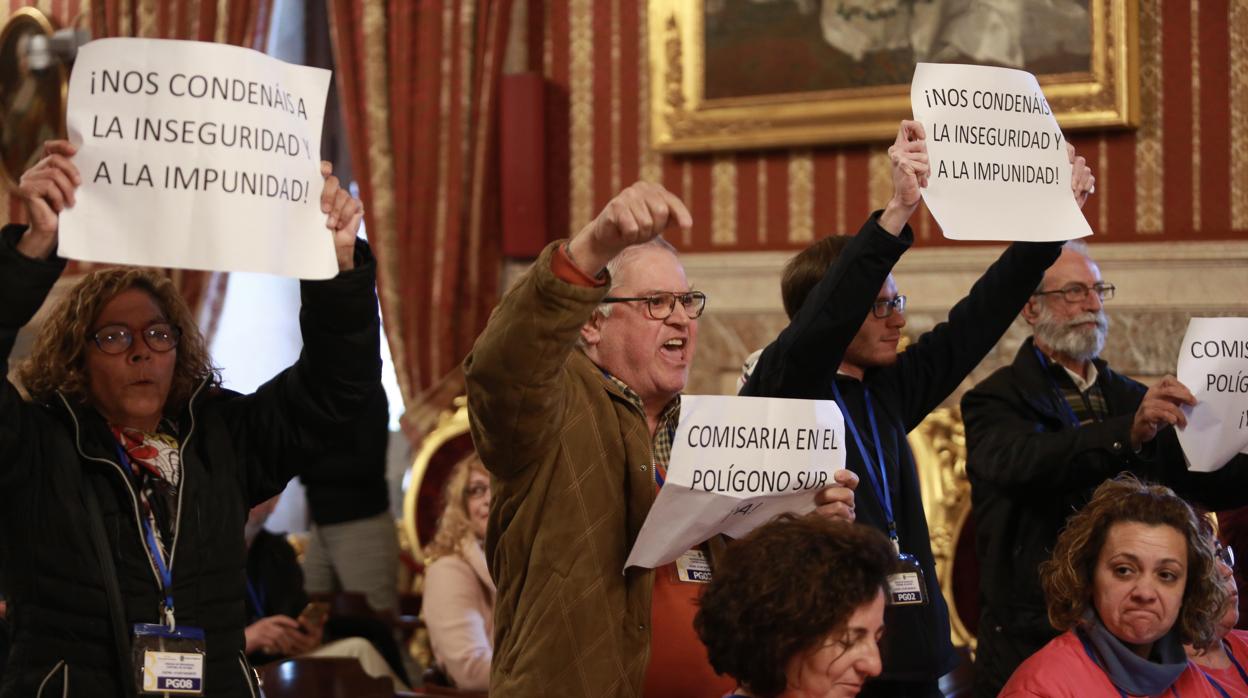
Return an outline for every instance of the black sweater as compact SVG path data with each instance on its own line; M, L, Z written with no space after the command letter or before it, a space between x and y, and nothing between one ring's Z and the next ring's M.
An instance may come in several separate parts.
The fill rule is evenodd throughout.
M892 366L868 369L862 382L836 374L846 348L859 330L890 271L914 237L908 226L898 238L878 226L878 213L867 222L812 291L790 324L761 356L742 395L832 400L832 381L837 379L852 419L868 445L871 439L863 397L864 389L869 389L882 443L901 549L917 558L925 575L929 604L887 608L885 621L888 628L882 648L883 681L934 681L952 669L957 661L951 644L948 611L938 585L915 462L905 435L939 405L984 357L1010 325L1061 250L1061 243L1014 243L975 284L970 293L951 310L948 319L920 337ZM851 438L846 445L847 467L861 478L856 494L857 520L887 533L887 520L857 447Z
M3 698L43 695L60 695L66 681L74 697L119 696L121 670L132 672L132 659L119 660L111 624L119 624L127 638L134 623L157 623L162 596L141 538L133 487L115 457L116 443L102 417L91 407L61 398L48 405L24 401L10 382L0 383L0 562L13 632L11 652L0 693ZM244 656L245 592L243 527L250 507L280 492L312 454L322 447L322 438L357 413L380 374L379 331L372 256L362 241L356 249L357 268L329 280L301 283L304 350L297 362L248 396L204 385L177 416L183 452L179 523L171 554L174 603L178 625L204 628L208 650L205 683L208 696L253 696ZM24 229L12 225L0 232L0 358L7 359L19 329L31 319L63 269L63 260L34 261L19 254L14 246ZM101 569L89 531L101 525L86 514L84 492L89 486L99 493L103 533L114 558L124 617L111 619Z
M389 437L389 409L385 392L380 383L375 385L368 402L350 425L339 430L324 453L317 456L307 464L300 478L304 485L312 519L318 525L322 526L354 521L374 516L387 510L389 503L386 475L386 456Z

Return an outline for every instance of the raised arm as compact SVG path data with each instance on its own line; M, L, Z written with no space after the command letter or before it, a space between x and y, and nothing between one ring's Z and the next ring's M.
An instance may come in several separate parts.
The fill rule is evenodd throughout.
M576 347L580 331L607 292L606 264L627 247L649 241L670 227L688 228L693 221L680 200L657 184L643 182L632 185L611 200L595 220L584 227L569 243L552 243L495 309L464 364L473 439L485 465L496 477L510 477L525 470L558 434L567 385L561 378L567 360Z
M794 315L789 324L759 358L741 394L752 396L815 398L825 395L827 386L834 377L845 350L861 326L891 269L913 240L913 234L906 223L921 199L920 189L926 185L929 170L923 126L918 122L903 121L890 151L894 193L885 209L867 220L855 238L849 242Z
M75 188L80 182L78 170L69 159L76 149L64 140L45 143L43 158L23 174L17 192L26 209L30 226L7 226L0 230L0 365L7 366L18 332L32 319L64 269L65 262L54 255L57 244L59 212L74 203ZM0 386L0 491L16 492L18 484L26 480L21 469L24 465L35 465L33 460L19 456L19 449L31 441L25 437L32 433L34 414L13 385L6 378Z
M1061 254L1062 242L1016 242L1009 246L1001 256L977 281L968 295L955 305L946 321L924 335L902 354L897 364L882 371L881 379L896 381L903 399L901 410L906 429L912 429L950 394L987 354L1009 327L1040 283L1045 272ZM1072 169L1072 191L1078 205L1082 206L1094 188L1095 180L1083 157L1075 155L1073 147L1067 146Z
M330 435L341 431L356 419L380 380L380 325L375 287L375 262L366 242L356 239L364 207L341 186L324 166L325 183L321 202L334 242L340 273L330 280L301 282L300 326L304 346L298 361L251 394L238 398L222 409L241 461L247 465L239 472L251 506L279 493L319 449L329 443Z

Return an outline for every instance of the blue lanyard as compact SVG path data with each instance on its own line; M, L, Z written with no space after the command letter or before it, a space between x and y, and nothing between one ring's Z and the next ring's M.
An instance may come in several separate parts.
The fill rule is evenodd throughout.
M158 570L161 581L164 597L164 613L166 622L171 630L175 628L173 595L172 590L173 586L171 568L166 565L148 516L144 516L140 511L139 521L142 527L149 555ZM117 443L117 453L127 471L132 471L130 460L122 447Z
M1245 685L1248 686L1248 675L1237 660L1231 648L1230 644L1224 638L1223 643L1224 649L1238 672Z
M864 384L863 391L865 407L873 437L879 473L877 477L875 464L872 460L856 427L837 384L834 379L832 386L835 399L842 414L846 428L852 435L862 458L867 472L887 520L888 535L896 548L898 544L898 536L891 499L887 471L879 432L873 409L869 391Z
M1214 689L1224 698L1230 698L1229 693L1224 689L1207 673L1201 670L1202 675L1203 675Z
M245 577L246 585L246 590L257 614L257 618L263 618L267 617L265 612L263 595L259 594L248 573Z
M1222 640L1223 647L1228 657L1237 670L1246 687L1248 685L1248 675L1235 657L1230 645L1225 640ZM1225 698L1230 698L1229 693L1224 689L1218 683L1214 678L1202 669L1202 673L1212 686Z

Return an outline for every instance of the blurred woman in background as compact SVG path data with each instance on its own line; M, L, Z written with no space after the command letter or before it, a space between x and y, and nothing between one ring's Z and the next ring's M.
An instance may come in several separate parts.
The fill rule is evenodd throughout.
M426 549L426 564L422 612L437 666L456 687L471 690L484 690L488 688L492 655L493 617L496 589L488 571L483 548L490 503L490 477L475 452L458 462L450 475L444 494L444 507L433 542Z

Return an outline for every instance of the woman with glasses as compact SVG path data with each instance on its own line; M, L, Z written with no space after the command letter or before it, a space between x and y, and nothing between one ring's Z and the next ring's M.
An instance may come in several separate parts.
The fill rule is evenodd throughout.
M360 408L379 377L378 323L372 258L366 245L355 240L363 209L327 171L321 201L337 255L340 273L329 281L303 282L301 322L304 348L300 361L248 396L224 390L190 310L168 277L147 268L118 268L88 273L52 304L17 375L29 398L6 380L0 389L0 567L15 637L0 696L118 696L158 687L197 690L199 695L253 697L259 692L243 652L245 623L244 524L250 507L277 494L332 433ZM44 159L24 174L18 190L32 224L0 230L0 357L7 359L18 332L42 305L67 263L56 255L59 213L72 205L81 176L71 159L77 149L65 141L46 144ZM170 653L191 658L174 668ZM264 351L266 337L256 337L256 351Z
M493 613L496 590L489 574L483 549L490 504L490 478L475 451L459 462L452 471L444 491L444 507L433 542L426 549L426 564L422 610L437 666L456 687L468 690L484 690L488 688L492 655Z
M1206 526L1205 534L1215 545L1216 573L1218 582L1224 587L1229 597L1225 609L1217 624L1218 641L1202 651L1185 644L1186 655L1194 662L1229 696L1235 698L1248 697L1248 631L1234 629L1239 620L1238 589L1234 574L1235 556L1231 547L1216 540L1211 527Z

